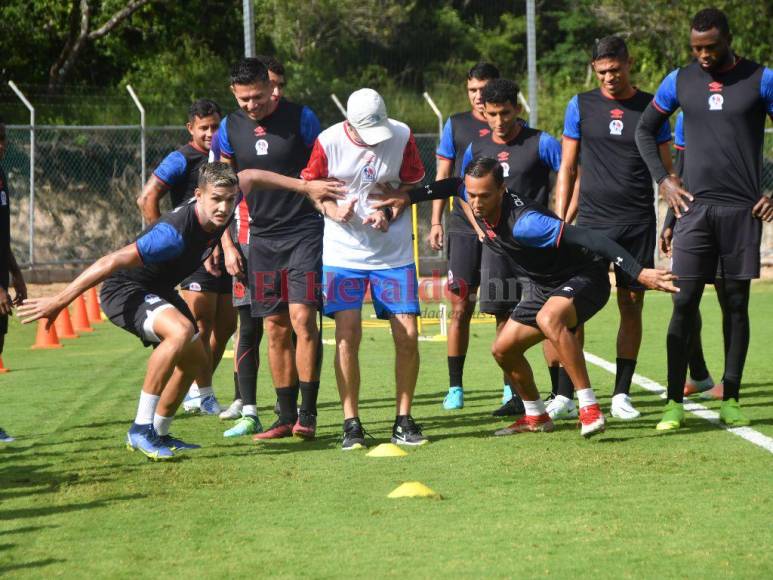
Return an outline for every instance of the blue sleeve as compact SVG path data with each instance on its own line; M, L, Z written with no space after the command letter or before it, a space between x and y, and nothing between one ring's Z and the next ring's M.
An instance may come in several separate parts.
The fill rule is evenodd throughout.
M311 148L321 131L321 125L319 120L315 113L308 107L304 106L301 113L300 127L301 135L307 147Z
M181 255L184 249L185 244L181 235L172 225L166 222L159 222L152 228L139 238L136 243L141 258L144 264L152 264L167 261L175 258Z
M683 112L680 112L676 118L674 134L674 146L681 148L685 148L686 146L684 134L683 119Z
M211 144L210 152L208 158L209 163L220 161L221 156L219 140L219 130L216 130L213 136Z
M177 185L184 177L187 165L185 157L178 151L174 151L165 157L153 173L156 177L169 186Z
M663 80L658 89L653 100L655 107L665 114L672 114L680 105L677 95L677 76L680 69L675 69Z
M472 160L472 144L469 144L465 150L462 161L461 172L461 177L464 178L465 172L467 167ZM462 181L461 196L464 201L468 201L467 193Z
M540 135L538 147L538 153L540 158L544 165L545 165L553 171L558 172L561 164L562 152L560 143L551 135L543 131Z
M668 119L666 119L660 128L656 136L656 141L659 145L667 142L671 140L671 130L670 123Z
M569 102L566 109L565 116L563 135L576 140L581 139L580 122L580 115L577 96L575 94Z
M761 95L767 112L773 118L773 70L766 67L763 71L760 88Z
M218 132L218 144L221 155L228 157L232 157L234 153L228 136L228 131L227 124L228 118L227 116L222 119Z
M436 151L436 155L453 161L456 157L456 154L451 119L449 118L444 125L439 144Z
M528 211L521 215L515 224L512 233L517 242L525 246L533 248L548 248L557 247L560 240L561 233L563 228L563 222L557 218L535 211Z

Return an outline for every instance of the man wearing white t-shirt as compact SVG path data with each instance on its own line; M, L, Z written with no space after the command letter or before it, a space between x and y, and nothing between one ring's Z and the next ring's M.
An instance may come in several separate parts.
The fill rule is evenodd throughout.
M365 447L364 433L358 414L360 379L358 354L362 331L361 310L366 290L369 284L377 318L389 320L395 345L396 415L391 442L404 445L420 445L428 442L410 414L419 366L417 316L420 312L417 291L418 285L412 251L412 228L410 214L371 209L367 196L381 184L407 189L424 179L424 169L410 128L406 124L388 118L383 98L374 90L365 88L352 93L347 104L347 120L331 127L321 133L314 145L308 165L300 175L306 180L334 178L344 182L347 192L345 200L324 202L325 224L323 243L323 293L325 298L324 313L336 321L336 346L335 369L345 419L342 449L347 450Z

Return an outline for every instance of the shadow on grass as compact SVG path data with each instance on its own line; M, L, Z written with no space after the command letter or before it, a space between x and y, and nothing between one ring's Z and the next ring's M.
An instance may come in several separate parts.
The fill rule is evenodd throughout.
M54 564L63 563L67 560L51 558L41 560L37 560L32 562L4 565L0 565L0 575L14 571L45 567Z
M10 521L25 518L34 518L106 507L116 502L126 501L146 498L145 494L133 494L131 495L118 496L101 500L95 500L88 502L69 504L58 506L53 505L40 507L22 508L6 510L0 510L0 521Z
M60 527L57 525L40 525L36 526L24 526L17 528L5 530L0 530L0 536L15 534L30 533L39 531L45 529L51 528L55 528Z

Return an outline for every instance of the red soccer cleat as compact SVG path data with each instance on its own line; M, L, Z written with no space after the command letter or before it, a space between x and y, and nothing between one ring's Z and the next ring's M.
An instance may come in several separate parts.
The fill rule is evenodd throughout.
M552 432L554 429L554 424L547 413L543 413L542 415L536 416L525 415L510 426L499 430L494 433L495 436L506 436L520 433L537 432Z
M316 416L312 414L300 411L298 419L292 429L293 436L308 440L311 440L315 438L316 430Z
M292 436L293 430L292 424L286 423L281 423L280 421L276 421L270 428L263 432L253 436L253 441L259 441L264 440L284 438Z
M581 435L587 439L597 434L603 433L605 429L605 418L597 402L586 407L580 408L579 415L581 427Z

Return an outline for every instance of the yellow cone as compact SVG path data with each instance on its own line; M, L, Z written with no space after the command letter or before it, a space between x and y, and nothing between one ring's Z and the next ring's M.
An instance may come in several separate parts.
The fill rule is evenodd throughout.
M400 457L408 455L407 452L396 445L391 443L385 443L377 446L366 454L369 457Z
M412 497L429 498L442 499L442 496L427 486L419 482L406 482L399 486L388 495L388 498L401 498Z

